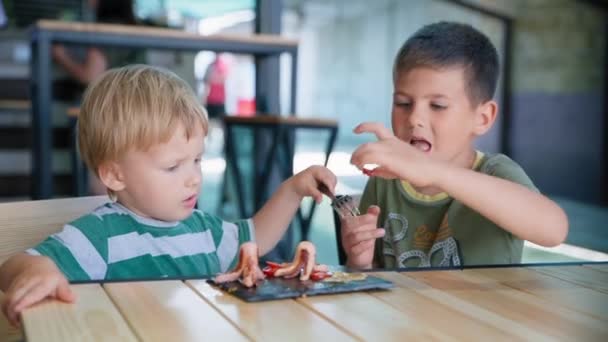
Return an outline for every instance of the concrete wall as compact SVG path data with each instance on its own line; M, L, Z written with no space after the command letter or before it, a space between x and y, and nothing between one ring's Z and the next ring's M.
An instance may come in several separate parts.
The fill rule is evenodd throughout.
M517 15L515 43L514 80L512 149L514 158L520 162L540 188L549 193L590 202L600 202L603 190L600 185L608 170L602 170L602 160L607 151L603 151L604 125L603 90L605 86L605 64L606 38L605 23L608 19L606 14L587 4L568 0L537 0L532 2L524 2Z

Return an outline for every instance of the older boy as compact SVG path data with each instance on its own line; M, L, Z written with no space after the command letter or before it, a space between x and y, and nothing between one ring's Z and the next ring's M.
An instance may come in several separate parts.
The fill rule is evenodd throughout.
M61 232L52 236L26 253L12 257L0 268L0 288L7 293L2 309L11 322L16 324L19 313L25 308L47 297L53 297L66 301L75 300L68 284L69 280L89 280L178 277L183 276L207 276L226 271L236 263L239 245L255 239L262 254L268 252L282 236L304 196L312 196L320 202L322 195L318 188L321 182L331 189L335 188L336 177L325 167L312 167L286 180L266 204L252 219L231 223L194 209L201 186L201 161L207 129L207 115L186 83L171 72L143 65L136 65L109 71L90 86L84 97L78 124L78 141L81 154L88 166L96 173L114 201L105 205L65 226Z
M495 91L499 68L496 50L487 37L469 25L442 22L423 27L405 42L397 54L393 68L394 84L392 115L392 132L378 123L364 123L355 128L355 133L371 132L377 136L378 141L362 145L353 153L351 162L361 169L367 164L377 164L363 194L360 206L365 215L343 220L343 240L349 266L358 268L383 267L417 267L520 263L524 239L545 246L554 246L564 241L568 230L567 217L561 208L539 192L519 165L503 154L486 154L474 149L474 140L489 130L495 121L498 109L492 98Z

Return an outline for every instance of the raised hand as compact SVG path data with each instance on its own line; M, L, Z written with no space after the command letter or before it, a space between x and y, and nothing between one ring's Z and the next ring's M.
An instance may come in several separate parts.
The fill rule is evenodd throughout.
M441 165L414 147L398 138L388 129L379 123L372 123L371 122L361 124L354 129L355 134L370 133L376 135L378 141L363 144L354 151L351 157L351 163L360 169L364 169L366 165L372 164L379 165L374 169L365 173L369 175L389 179L397 178L406 180L416 186L421 187L432 185L435 181L437 168Z

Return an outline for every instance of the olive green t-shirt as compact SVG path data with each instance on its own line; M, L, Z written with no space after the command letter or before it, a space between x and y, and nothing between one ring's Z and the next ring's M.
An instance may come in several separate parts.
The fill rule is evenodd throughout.
M445 192L431 196L418 193L408 182L397 180L387 180L379 178L371 178L368 182L361 199L360 211L365 213L370 205L378 205L381 209L378 225L386 230L385 238L377 240L374 261L380 267L386 268L405 267L434 267L520 263L523 249L523 241L490 221L477 212L450 197ZM538 191L530 179L519 165L503 154L488 155L478 152L473 168L475 171L519 183L533 190Z

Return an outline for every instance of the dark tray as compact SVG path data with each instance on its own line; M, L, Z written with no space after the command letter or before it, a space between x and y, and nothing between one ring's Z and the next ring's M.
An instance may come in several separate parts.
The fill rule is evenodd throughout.
M258 283L258 286L250 288L246 287L239 282L216 283L212 280L207 280L208 283L221 289L247 302L253 302L274 300L328 294L332 294L361 291L389 289L395 286L391 282L374 276L368 275L366 279L347 282L343 283L320 281L301 281L296 278L289 279L279 278L269 278Z

